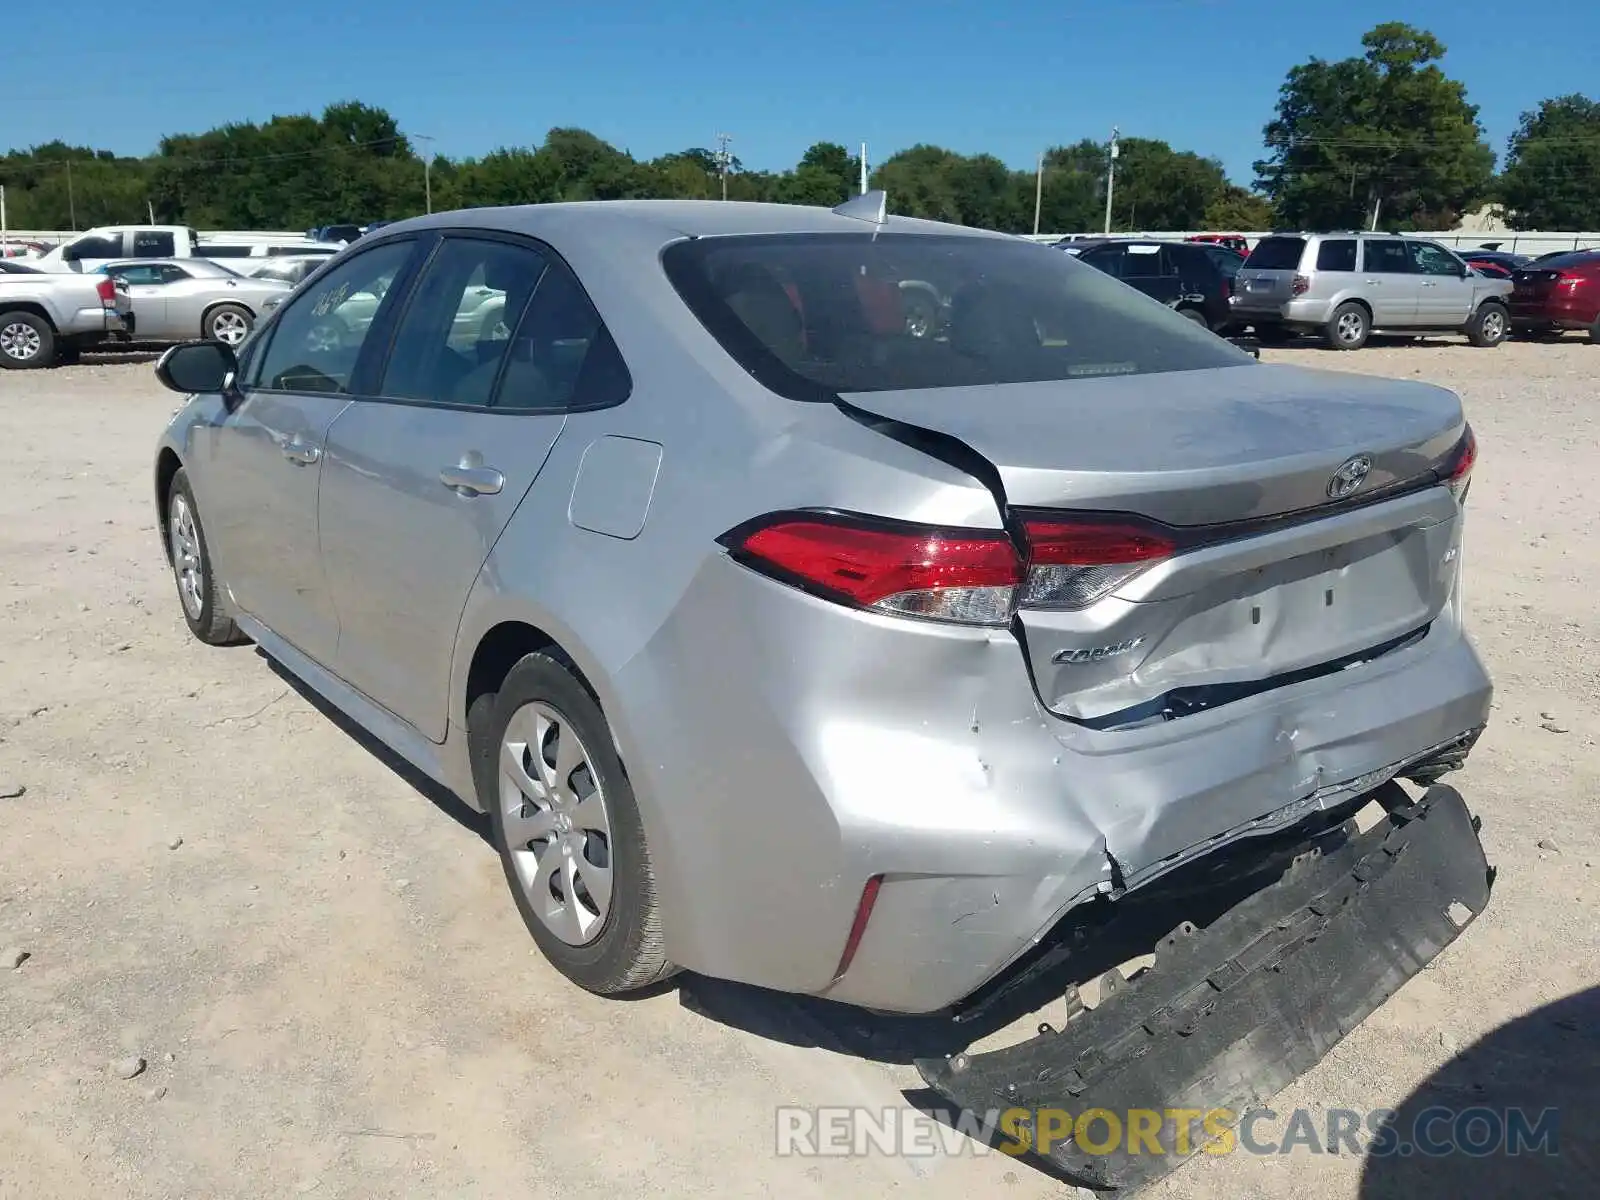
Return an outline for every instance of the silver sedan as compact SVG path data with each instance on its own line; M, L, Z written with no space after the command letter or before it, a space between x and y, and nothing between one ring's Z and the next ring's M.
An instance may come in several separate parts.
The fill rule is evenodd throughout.
M127 282L133 307L135 337L141 341L185 341L198 337L237 346L243 343L259 317L290 292L292 286L284 281L247 278L222 265L207 260L190 258L178 260L129 260L112 262L103 268L104 273Z

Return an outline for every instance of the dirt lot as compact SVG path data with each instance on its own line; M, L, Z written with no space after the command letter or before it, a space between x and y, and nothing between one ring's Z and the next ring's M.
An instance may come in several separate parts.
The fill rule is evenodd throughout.
M147 362L103 362L0 380L0 786L0 853L0 1197L555 1196L1062 1196L1063 1186L1007 1157L793 1159L773 1153L778 1105L898 1105L917 1079L911 1066L833 1052L832 1028L804 1005L695 980L638 1002L602 1002L567 986L532 950L477 821L443 797L425 795L291 688L253 649L210 650L188 638L152 525L150 447L177 399L157 387ZM1499 881L1487 916L1274 1106L1396 1108L1429 1078L1478 1104L1578 1095L1572 1074L1600 1071L1593 999L1600 972L1595 801L1600 774L1600 568L1595 480L1600 473L1600 349L1579 343L1478 350L1443 342L1339 355L1307 348L1272 352L1277 360L1438 381L1461 390L1482 446L1469 506L1467 592L1474 631L1498 684L1497 713L1468 770L1452 778L1480 814ZM1298 1154L1197 1160L1156 1191L1167 1197L1346 1199L1354 1197L1492 1194L1433 1163L1427 1188L1352 1158ZM1519 1195L1593 1194L1574 1154L1579 1111L1562 1126L1565 1165L1524 1161ZM1587 991L1581 1019L1537 1010ZM130 1056L147 1064L130 1080L116 1070Z

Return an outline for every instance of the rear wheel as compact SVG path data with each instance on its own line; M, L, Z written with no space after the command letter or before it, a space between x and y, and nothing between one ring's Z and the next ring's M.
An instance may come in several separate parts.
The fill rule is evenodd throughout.
M222 304L207 313L204 324L204 334L207 339L223 343L236 348L247 338L253 326L253 318L249 311L238 305Z
M1588 329L1588 336L1590 343L1600 345L1600 317L1597 317L1596 322Z
M1465 331L1469 341L1474 347L1489 348L1497 346L1507 338L1510 327L1509 314L1505 308L1496 303L1483 303L1469 321Z
M1371 325L1370 314L1362 305L1354 302L1347 302L1336 309L1325 328L1325 338L1330 348L1337 350L1356 350L1364 346L1369 337Z
M56 345L55 332L47 319L26 311L0 312L0 368L13 369L28 369L50 366L56 361Z
M558 651L525 655L511 670L495 698L490 719L492 735L484 744L495 756L492 794L480 798L489 812L494 839L519 912L541 951L564 976L598 995L636 991L670 975L675 969L665 958L654 875L640 815L608 725L596 700Z
M1209 323L1204 313L1198 309L1192 308L1184 308L1177 310L1181 315L1202 326L1209 328Z

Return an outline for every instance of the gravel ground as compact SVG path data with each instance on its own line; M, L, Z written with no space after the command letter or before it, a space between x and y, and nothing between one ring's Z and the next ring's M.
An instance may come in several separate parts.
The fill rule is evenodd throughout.
M837 1034L802 1004L696 980L633 1003L598 1001L563 983L531 948L478 822L450 800L414 786L290 687L252 649L209 650L187 637L154 531L149 493L150 447L175 402L138 357L0 379L0 1197L518 1196L1062 1196L1066 1188L1002 1155L798 1160L773 1153L778 1105L899 1104L913 1069L824 1049ZM1274 1106L1397 1108L1429 1081L1479 1101L1578 1098L1572 1078L1600 1079L1595 1000L1600 954L1595 740L1600 731L1600 576L1593 481L1600 469L1596 384L1600 347L1509 344L1491 352L1443 342L1335 354L1308 348L1268 352L1269 359L1442 382L1462 392L1482 446L1468 509L1467 593L1474 632L1497 682L1497 712L1467 771L1452 777L1476 809L1500 881L1486 917ZM1515 1177L1483 1162L1452 1183L1450 1162L1417 1178L1349 1156L1203 1157L1155 1190L1173 1198L1343 1200L1356 1196L1591 1195L1596 1162L1571 1110L1560 1159L1522 1160Z

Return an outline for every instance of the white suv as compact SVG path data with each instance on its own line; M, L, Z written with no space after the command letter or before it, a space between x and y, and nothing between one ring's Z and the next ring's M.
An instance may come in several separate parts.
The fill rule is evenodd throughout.
M1354 350L1363 346L1372 332L1460 332L1475 346L1492 347L1504 340L1510 331L1508 300L1512 282L1481 276L1443 245L1423 239L1378 233L1275 234L1259 241L1236 276L1230 304L1236 323L1251 325L1262 342L1278 341L1298 333L1320 333L1333 349Z

